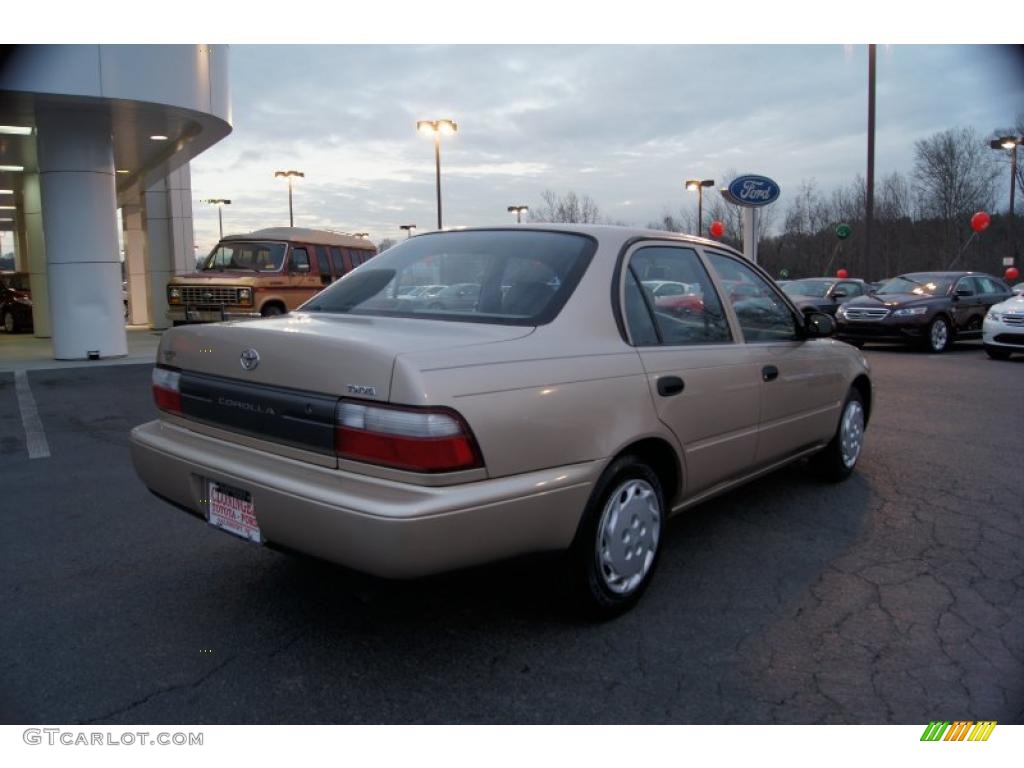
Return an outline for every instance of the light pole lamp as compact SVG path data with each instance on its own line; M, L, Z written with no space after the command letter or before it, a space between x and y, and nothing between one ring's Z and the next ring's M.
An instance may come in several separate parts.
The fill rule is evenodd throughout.
M424 135L432 135L434 140L436 173L437 215L437 229L442 230L442 205L440 171L440 135L453 135L459 130L456 122L450 119L442 119L440 120L419 120L416 124L417 131Z
M702 204L703 188L708 187L712 187L715 183L713 179L690 179L685 181L685 189L692 191L697 191L698 195L698 236L702 236Z
M292 193L292 178L304 178L304 173L296 170L289 170L287 171L275 171L275 178L280 177L286 178L288 183L289 217L289 226L294 228Z
M523 212L529 210L528 206L524 205L512 205L507 208L508 212L516 214L517 220L517 224L521 222L521 216Z
M1015 257L1014 220L1015 197L1017 162L1017 147L1024 142L1024 137L1010 135L991 140L990 145L993 149L1001 149L1009 151L1011 163L1008 231L1009 253L1010 258Z
M418 227L414 224L407 224L405 225L400 225L400 229L407 232L407 239L411 237L412 231Z
M227 205L231 204L231 200L227 199L205 199L200 201L202 202L218 205L218 214L220 238L223 239L223 232L222 209L223 205Z

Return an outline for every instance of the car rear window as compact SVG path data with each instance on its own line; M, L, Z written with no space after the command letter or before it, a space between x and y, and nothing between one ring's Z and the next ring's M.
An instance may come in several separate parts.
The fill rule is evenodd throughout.
M539 325L552 321L577 285L596 249L596 242L586 235L532 230L479 230L429 234L410 239L373 258L368 264L344 277L300 307L300 311L436 319L516 325Z

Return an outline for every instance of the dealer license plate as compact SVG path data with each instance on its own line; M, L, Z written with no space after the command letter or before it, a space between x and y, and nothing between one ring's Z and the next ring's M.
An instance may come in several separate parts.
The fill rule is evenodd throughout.
M256 543L263 543L262 535L254 511L254 505L249 492L214 481L208 481L208 494L209 524Z

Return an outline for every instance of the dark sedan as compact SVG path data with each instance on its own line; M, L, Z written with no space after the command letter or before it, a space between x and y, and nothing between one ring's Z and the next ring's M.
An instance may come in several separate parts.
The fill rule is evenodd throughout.
M836 337L859 346L867 342L897 342L921 345L935 353L944 352L956 339L981 338L983 321L988 308L1010 297L1010 289L999 279L987 274L971 272L929 272L904 274L886 281L874 294L849 301L836 312L837 326Z
M29 282L29 275L25 273L1 273L0 278L0 324L7 333L14 333L20 331L29 331L33 330L32 313L32 305Z
M835 315L839 306L852 299L867 295L872 289L861 279L845 279L822 277L820 278L808 278L788 281L782 288L802 311L817 311Z

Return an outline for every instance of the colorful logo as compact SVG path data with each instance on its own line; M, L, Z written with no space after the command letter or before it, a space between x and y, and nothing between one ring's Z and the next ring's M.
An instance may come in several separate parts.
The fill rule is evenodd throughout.
M926 728L920 740L925 741L987 741L998 722L995 721L931 721Z

